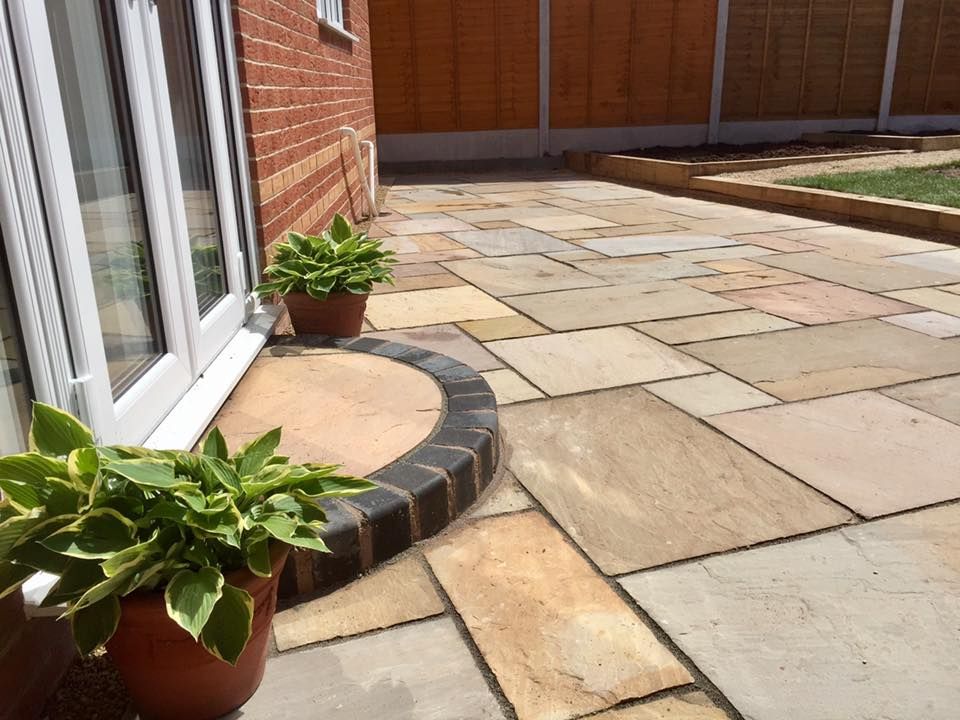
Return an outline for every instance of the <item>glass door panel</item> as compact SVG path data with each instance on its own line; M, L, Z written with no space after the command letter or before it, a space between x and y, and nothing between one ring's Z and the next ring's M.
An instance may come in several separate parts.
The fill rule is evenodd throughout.
M24 449L30 418L30 392L24 353L20 337L18 318L2 241L0 237L0 455L15 453Z
M150 234L146 217L126 86L121 61L116 19L106 3L93 0L46 0L47 14L88 254L113 397L118 398L165 353Z

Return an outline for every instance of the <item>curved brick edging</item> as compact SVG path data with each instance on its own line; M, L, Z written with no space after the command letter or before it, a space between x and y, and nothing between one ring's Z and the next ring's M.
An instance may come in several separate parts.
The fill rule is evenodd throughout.
M353 498L323 502L329 523L322 536L333 553L292 552L280 580L280 598L313 593L336 587L410 547L414 543L437 534L471 505L493 479L499 458L499 431L496 400L487 382L473 369L453 358L401 343L370 338L330 338L323 336L302 335L276 340L270 347L283 349L284 355L297 348L334 348L367 353L403 362L431 375L443 391L442 417L432 433L413 449L369 477L381 487Z

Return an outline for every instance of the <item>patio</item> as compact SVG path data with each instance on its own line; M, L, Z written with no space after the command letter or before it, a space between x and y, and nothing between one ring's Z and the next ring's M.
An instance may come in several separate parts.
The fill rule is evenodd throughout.
M522 175L396 178L372 233L398 252L397 283L369 299L369 336L423 347L471 365L491 384L500 406L503 475L469 513L444 532L345 588L278 614L274 626L277 648L260 691L236 716L413 719L643 720L951 718L960 702L957 675L960 569L960 249L937 242L654 192L557 171Z

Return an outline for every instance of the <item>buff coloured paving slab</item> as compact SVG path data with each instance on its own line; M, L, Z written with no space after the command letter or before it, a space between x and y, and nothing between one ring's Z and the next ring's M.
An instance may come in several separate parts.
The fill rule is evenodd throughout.
M479 221L487 222L492 221L509 221L516 222L520 218L558 216L569 216L574 214L570 210L538 204L532 207L515 208L511 207L490 208L464 211L451 211L450 216L469 223Z
M463 280L450 272L441 274L434 274L396 277L392 284L385 283L374 286L371 294L379 295L419 290L461 286L468 284Z
M957 663L960 652L960 603L956 602L960 582L960 506L951 505L843 529L792 542L717 557L624 578L621 584L749 720L954 720L960 703Z
M873 517L960 497L960 475L954 471L960 464L960 427L878 393L867 391L710 417L708 422L780 467L863 515Z
M551 253L546 253L546 257L563 262L571 263L581 261L606 258L605 256L597 252L581 249L566 251Z
M950 283L956 280L955 276L918 267L895 263L888 260L865 258L837 258L818 252L799 252L781 255L770 255L758 258L757 262L865 291L878 292Z
M409 253L395 256L396 263L395 267L411 264L419 265L430 264L448 260L464 259L480 257L480 254L475 251L468 249L455 249L451 250L419 253Z
M665 698L624 708L611 710L592 716L590 720L728 720L728 715L714 704L705 693L698 691Z
M667 258L661 255L642 255L633 257L599 259L575 262L574 265L579 269L613 284L626 284L641 283L680 278L710 275L717 274L714 270L672 258Z
M366 314L371 323L380 330L396 329L463 321L502 317L514 314L513 310L473 286L414 291L410 292L371 296L368 301Z
M358 634L444 613L444 607L420 561L414 556L408 556L398 561L378 568L368 575L333 593L277 613L274 618L273 628L277 649L282 652L305 645Z
M692 682L691 676L621 599L543 516L535 511L480 519L425 547L426 557L521 720L566 720L609 707L621 701Z
M700 250L694 250L674 252L667 252L668 256L694 263L717 260L758 257L776 252L766 248L751 245L735 244L727 247L719 247Z
M395 278L423 276L433 274L446 274L449 272L436 263L425 262L421 263L394 265L392 272Z
M780 236L763 233L750 233L734 236L738 241L769 249L779 253L786 253L810 251L816 251L818 246L805 243L795 240L791 240Z
M457 326L450 324L445 324L412 329L370 333L368 337L393 341L433 351L455 359L479 371L492 370L503 367L501 362L480 344Z
M702 290L710 292L718 292L754 288L758 288L802 282L809 278L787 271L767 268L765 269L723 274L711 277L685 279L684 283Z
M532 507L532 503L529 497L519 484L514 476L509 471L505 471L502 479L498 485L491 489L489 493L477 501L470 511L471 517L484 517L522 511Z
M493 296L498 297L600 286L605 285L605 281L571 267L566 264L538 255L517 255L517 256L485 258L444 263L444 267Z
M850 519L850 513L717 432L641 388L634 387L505 407L500 412L508 449L506 461L511 471L606 574L618 574L844 523Z
M888 258L895 262L912 266L934 272L948 274L954 277L953 283L960 275L960 249L953 249L926 253L895 256Z
M460 327L482 342L493 340L548 334L549 330L521 315L512 315L507 317L501 317L482 320L468 321L457 323Z
M503 369L481 373L492 389L496 398L498 405L504 405L527 400L544 398L544 394L538 390L514 371L507 369Z
M592 208L585 213L624 226L640 225L656 223L672 223L689 218L652 207L634 204L629 205Z
M951 376L906 384L880 390L885 395L931 414L960 425L960 376Z
M405 364L374 355L333 350L329 352L296 356L262 356L256 359L211 424L219 427L232 450L274 428L282 426L283 432L278 452L290 456L294 463L315 462L343 464L347 473L365 476L388 464L421 443L433 430L440 417L443 400L441 391L431 376ZM397 387L404 387L402 395L396 392Z
M842 256L850 255L854 256L883 257L904 254L952 249L947 245L894 234L866 230L854 227L828 225L823 227L777 232L777 236L829 249L834 254Z
M660 209L692 218L703 219L715 219L759 214L763 212L752 208L690 198L663 195L655 198L640 200L637 204L650 205Z
M401 236L451 232L472 230L471 225L452 217L444 216L439 218L417 219L378 224L381 228L386 230L392 235Z
M575 250L576 246L529 228L519 227L514 228L487 230L477 230L460 233L450 233L449 237L456 242L471 248L487 256L503 256L554 251Z
M460 244L440 234L428 234L424 235L415 235L390 237L383 239L381 247L385 250L390 250L399 254L430 252L463 248Z
M831 325L814 326L696 343L683 346L684 351L783 400L791 401L885 386L960 372L960 346L872 319Z
M723 297L768 313L809 325L840 322L916 311L916 307L907 303L822 281L809 281L800 283L734 291L723 293Z
M885 317L880 319L893 324L938 338L947 338L960 336L960 317L949 315L935 311L928 311Z
M649 322L633 325L639 330L669 344L678 344L760 333L799 327L797 323L752 309Z
M615 327L491 342L486 346L548 395L555 396L707 372L709 367L655 340L626 327Z
M693 231L727 236L754 233L778 233L784 231L801 228L809 228L827 225L823 222L789 215L765 212L756 214L734 217L717 219L689 220L677 223Z
M960 316L960 295L933 288L921 288L919 289L894 291L883 294L888 297L955 316Z
M763 270L765 266L755 261L743 258L736 258L732 259L702 262L702 266L724 273L736 273Z
M452 620L444 618L401 627L339 643L273 657L268 660L264 679L257 693L239 710L227 717L233 720L300 720L320 717L326 720L451 720L503 720L504 716Z
M648 391L673 405L698 417L713 415L777 404L779 400L756 389L749 385L726 374L717 372L704 375L661 381L644 386Z
M508 303L533 319L555 330L561 331L668 318L742 309L743 305L696 289L675 281L656 282L574 290L521 296L507 299Z
M611 183L580 187L568 187L551 190L550 194L558 197L585 202L595 202L609 200L623 200L653 197L654 193L644 190Z
M639 235L610 237L599 239L586 240L579 243L584 247L612 257L681 251L737 245L737 241L716 235L692 234L680 232L660 235L647 234Z
M515 222L521 225L541 231L548 232L582 230L595 228L614 227L616 223L600 219L584 214L568 214L570 215L540 217L534 216L515 218Z

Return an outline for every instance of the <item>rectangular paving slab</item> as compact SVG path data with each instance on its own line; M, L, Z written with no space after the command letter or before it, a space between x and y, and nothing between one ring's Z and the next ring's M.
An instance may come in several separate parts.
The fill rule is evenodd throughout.
M450 238L487 256L502 256L535 253L576 250L576 246L529 228L511 228L449 233Z
M667 252L672 252L737 245L737 241L715 235L684 233L670 233L660 235L648 234L608 237L581 241L583 247L614 257Z
M770 255L758 258L757 262L870 292L879 292L956 282L958 276L889 261L873 258L837 258L818 252L799 252L780 255Z
M705 559L697 562L623 578L622 585L718 687L746 719L755 720L878 720L955 720L960 701L956 659L960 656L960 605L957 601L960 575L960 506L952 505L844 529L793 542Z
M386 330L508 316L516 313L510 308L474 287L458 287L424 290L371 296L368 301L366 314L371 323L380 330Z
M883 394L919 409L960 425L960 376L952 376L901 385L880 390Z
M809 327L684 345L683 350L783 400L797 400L890 385L960 372L960 346L876 320Z
M894 291L885 294L887 297L956 316L960 316L960 295L935 288L922 288L918 289Z
M927 253L896 256L889 258L893 261L938 273L946 273L956 278L960 277L960 249L952 249Z
M650 702L604 712L591 717L591 720L728 720L728 715L714 704L704 692L696 691L667 697Z
M638 330L671 344L677 344L759 333L798 327L797 323L752 309L666 320L653 321L634 325Z
M640 388L627 388L507 407L500 412L507 445L507 466L606 574L618 574L844 523L850 519L850 513L714 430Z
M477 520L425 548L428 561L521 720L565 720L607 708L619 702L691 682L691 676L634 613L546 519L536 511ZM460 716L450 711L448 718Z
M737 379L723 373L716 372L703 375L665 380L643 386L650 392L677 407L695 416L700 417L776 404L778 400Z
M916 253L952 249L948 246L943 244L900 235L866 230L854 227L831 225L827 226L786 231L775 233L780 237L814 245L828 249L838 256L854 256L883 257L908 253Z
M448 619L437 619L339 643L274 657L268 661L263 682L254 697L237 711L227 716L232 720L300 720L318 718L325 720L451 720L503 720L504 716L452 621Z
M714 275L716 271L691 263L657 254L631 257L588 260L574 263L577 268L613 284L624 284L641 283L687 277Z
M433 351L460 361L478 371L493 370L503 367L502 363L479 343L454 324L444 324L426 327L370 333L366 335L373 338L388 340Z
M476 286L497 297L606 285L605 281L571 267L566 264L538 255L519 255L507 257L494 257L443 263L444 267Z

